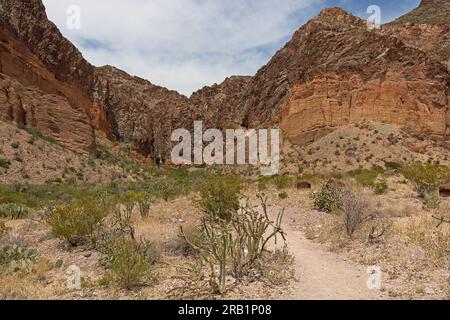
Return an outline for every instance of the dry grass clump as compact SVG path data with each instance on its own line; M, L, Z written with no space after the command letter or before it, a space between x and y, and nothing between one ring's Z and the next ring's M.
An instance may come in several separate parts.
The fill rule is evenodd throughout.
M343 191L340 198L340 206L339 210L341 214L346 233L349 238L352 239L354 234L367 220L369 216L369 203L360 193L356 193L352 190L348 189Z
M438 227L439 221L436 219L428 215L426 216L420 216L412 217L408 219L400 221L395 225L395 231L404 237L409 241L421 247L426 253L429 260L444 266L449 262L450 252L450 224L442 224Z
M27 276L16 274L8 273L4 273L0 275L0 300L41 300L50 299L51 295L47 289L45 288L37 281L31 276Z
M7 235L10 230L10 228L4 223L6 222L0 221L0 239Z
M278 286L285 285L294 278L295 274L295 270L291 267L294 265L294 258L288 251L287 247L275 250L271 255L264 255L261 260L261 264L260 271L262 275L264 281L269 283L271 285Z
M316 239L322 243L330 244L332 250L338 251L353 242L372 244L385 241L392 227L392 217L388 214L377 209L369 198L364 194L362 190L351 186L347 185L339 188L338 206L333 210L334 214L323 217L320 226L312 225L308 225L306 229L306 237L311 240Z

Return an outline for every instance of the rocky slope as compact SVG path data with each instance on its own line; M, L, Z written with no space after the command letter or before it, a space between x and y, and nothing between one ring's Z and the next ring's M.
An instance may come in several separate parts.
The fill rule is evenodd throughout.
M44 6L40 0L19 1L9 0L2 0L0 10L0 59L1 91L0 118L5 121L14 121L25 126L36 127L45 133L57 139L65 146L78 152L94 154L96 150L95 145L95 133L88 112L91 105L89 97L92 84L94 68L84 60L78 50L67 40L60 33L56 26L47 19Z
M448 24L450 21L449 19L450 15L450 2L447 0L421 0L421 2L417 8L399 18L390 24L404 24L408 23L417 24Z
M327 133L337 127L365 119L401 125L416 131L427 134L441 140L447 135L446 128L450 77L445 67L438 63L430 60L424 52L409 47L397 38L368 30L364 21L350 15L339 8L325 10L316 18L297 31L290 42L276 54L269 64L260 70L249 85L251 89L246 96L246 105L248 121L251 126L276 120L294 143L303 144L310 142Z
M430 57L442 63L450 69L450 1L444 0L423 0L420 4L418 8L403 16L391 23L384 26L382 31L386 34L396 36L409 46L422 50Z
M173 130L179 128L191 128L195 119L200 116L187 97L162 87L156 86L143 79L133 77L122 71L110 66L96 69L95 75L96 81L94 95L94 103L99 106L104 113L106 118L102 122L106 121L105 126L109 126L110 132L109 137L121 142L130 143L138 152L155 160L159 159L164 161L170 153L170 137Z
M253 77L230 77L221 84L203 88L189 98L111 67L96 68L89 64L72 44L62 36L54 24L48 21L41 0L1 0L0 15L0 119L38 128L72 150L96 154L95 130L112 140L128 144L138 152L155 160L167 160L171 148L170 137L172 130L179 128L191 128L195 120L204 120L207 126L221 128L259 126L270 124L280 125L293 143L302 145L313 141L340 126L357 123L364 119L395 124L429 136L441 142L446 140L447 132L450 75L445 65L448 54L448 24L419 25L401 24L406 18L379 31L369 31L364 21L336 8L326 10L297 31L291 40ZM427 15L437 6L430 6L430 1L423 1L420 7L408 16L413 17Z

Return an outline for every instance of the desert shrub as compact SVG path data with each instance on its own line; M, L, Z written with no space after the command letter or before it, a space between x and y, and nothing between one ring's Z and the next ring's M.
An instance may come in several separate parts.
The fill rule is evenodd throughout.
M266 255L261 259L260 263L262 267L260 268L262 276L266 281L272 285L277 286L285 285L295 276L295 272L293 267L294 263L294 258L288 251L287 247L275 250L272 255Z
M8 203L4 204L0 204L0 218L17 219L22 219L28 216L29 212L29 208L24 205L12 203Z
M201 246L201 245L204 240L203 233L202 235L201 228L195 223L190 223L182 227L177 237L176 242L171 242L171 248L181 251L184 255L195 255L196 253L193 248Z
M111 250L111 254L109 266L109 274L111 279L120 287L128 290L143 283L150 275L150 263L146 253L148 249L147 246L130 239L122 239L119 241L115 242Z
M448 265L446 259L448 260L450 249L450 224L442 224L437 228L438 221L429 216L417 216L409 219L396 225L396 231L405 237L410 241L424 249L428 257L433 259L433 261L439 264L444 263Z
M338 182L335 180L329 180L328 182L322 185L321 189L317 192L313 192L311 195L312 200L314 201L314 205L316 209L322 212L330 213L340 208L341 197L344 189L347 189L343 184Z
M375 193L378 194L378 195L387 193L387 192L389 189L387 182L384 178L383 180L376 182L373 188Z
M380 167L375 167L371 170L358 170L350 173L350 176L354 178L359 184L365 187L367 187L374 188L376 181L378 177L383 171L384 170Z
M263 195L258 195L261 202L261 212L247 202L246 206L241 206L237 212L231 216L229 220L213 219L209 216L203 218L197 232L202 235L203 242L197 243L192 243L185 235L185 240L190 244L192 248L198 255L201 263L208 268L211 288L214 293L224 293L226 290L226 275L230 274L236 279L241 279L247 275L258 266L259 261L267 251L267 247L270 241L276 239L280 235L284 240L284 233L281 228L281 224L284 212L284 210L279 213L276 222L272 222L267 213L267 197ZM185 234L182 228L181 233Z
M271 182L271 178L266 176L263 176L259 178L258 183L258 190L260 191L264 191L268 189L270 185Z
M411 183L414 189L419 195L421 198L425 198L427 195L431 195L437 192L442 182L450 178L450 170L446 167L435 164L426 164L416 163L410 166L404 167L401 172Z
M147 218L149 214L150 210L150 208L154 200L151 194L147 192L145 194L144 192L143 198L138 201L137 203L141 217L143 218Z
M426 194L423 199L423 202L427 208L434 209L435 209L439 207L441 203L441 201L438 195L436 194Z
M96 248L102 255L100 263L109 269L108 273L101 281L102 285L106 285L112 282L121 288L128 289L141 284L146 280L153 276L150 266L158 262L161 258L161 248L155 244L144 239L136 240L135 231L132 221L132 213L135 206L134 202L130 202L116 207L111 220L103 223L96 231L94 236Z
M278 193L280 194L278 195L280 199L284 200L288 198L289 196L287 192L280 192L282 193Z
M6 224L2 221L0 221L0 239L7 234L10 230L10 228L6 226Z
M112 282L121 288L129 290L136 286L140 285L155 275L151 272L151 265L157 262L161 259L161 249L154 244L143 239L136 241L135 231L132 222L132 214L134 206L133 201L126 204L118 206L115 210L111 221L97 230L95 237L95 243L97 248L103 255L100 262L110 270L108 272L102 280L102 284L106 285Z
M1 266L15 272L21 271L26 272L31 272L34 264L39 256L39 252L35 249L32 249L15 244L11 246L4 246L0 252L0 266Z
M0 167L5 169L9 169L9 168L11 165L11 161L6 159L0 158Z
M108 214L110 207L101 199L85 199L83 200L74 201L60 206L53 206L46 209L42 216L43 220L51 227L52 234L57 237L65 240L73 246L76 246L87 239L93 237L97 229L100 227L103 220Z
M277 175L273 177L272 176L272 181L275 187L280 190L285 189L292 187L293 183L293 182L292 178L286 175Z
M229 221L239 208L240 194L242 187L242 183L239 177L231 176L211 176L200 188L200 197L197 201L197 204L204 213L208 216L217 219Z
M158 179L152 182L152 186L151 187L152 193L156 195L158 198L162 198L166 202L182 193L182 185L181 185L174 179L165 177L165 178Z
M386 169L391 170L397 170L395 171L401 170L402 166L403 168L402 164L396 162L388 161L384 163L386 164L385 165Z
M351 238L353 238L354 233L362 226L367 219L368 215L369 203L364 198L361 194L356 194L353 190L348 189L341 194L340 201L340 211L342 215L343 221L347 235Z

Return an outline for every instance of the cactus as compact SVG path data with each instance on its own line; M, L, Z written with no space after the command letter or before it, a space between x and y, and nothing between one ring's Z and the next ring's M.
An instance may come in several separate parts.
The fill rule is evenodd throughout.
M38 250L20 246L16 244L10 246L5 246L0 252L0 265L10 269L11 271L16 272L31 272L35 263L39 256Z

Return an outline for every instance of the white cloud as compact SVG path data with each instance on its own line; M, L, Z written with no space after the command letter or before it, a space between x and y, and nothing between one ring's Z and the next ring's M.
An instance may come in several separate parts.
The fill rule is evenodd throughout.
M49 18L56 23L64 35L74 42L88 60L96 65L113 65L133 74L188 95L193 91L207 85L221 81L228 76L236 74L254 74L297 28L312 15L312 11L322 0L163 0L44 0ZM81 7L81 30L71 30L67 29L67 10L72 4Z

